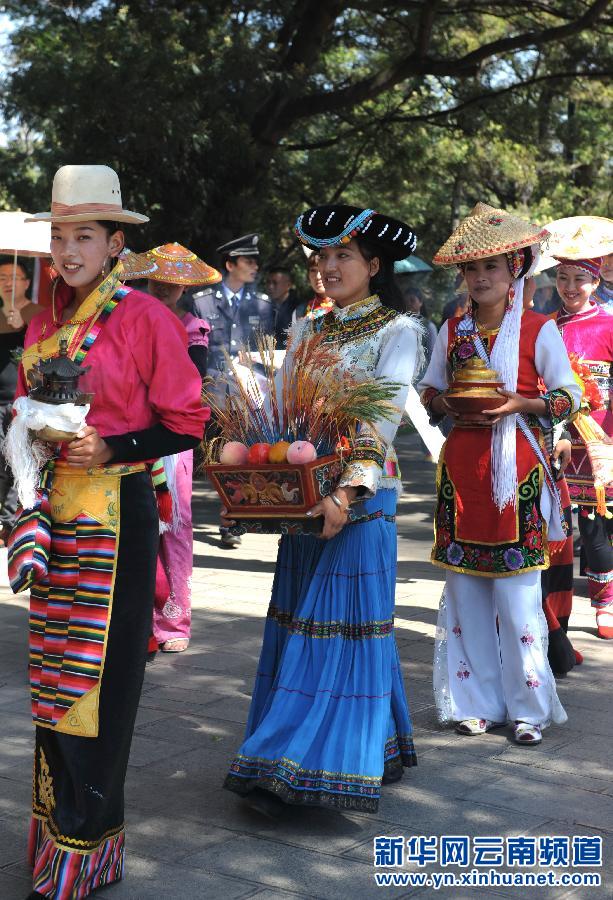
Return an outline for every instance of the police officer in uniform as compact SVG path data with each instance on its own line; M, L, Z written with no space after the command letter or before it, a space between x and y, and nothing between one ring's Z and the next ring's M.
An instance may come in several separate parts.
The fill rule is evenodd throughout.
M254 332L274 333L275 319L275 308L267 295L258 291L253 287L258 271L258 234L252 233L240 237L218 247L217 251L221 257L221 270L224 274L223 282L195 292L185 300L186 308L194 315L207 321L211 326L208 351L208 374L215 379L215 372L225 370L224 349L234 358L242 347L249 345L254 350ZM234 547L240 544L240 538L230 534L227 528L220 527L222 546Z
M274 333L274 307L267 295L254 289L253 284L258 272L258 234L249 234L233 240L217 248L217 252L221 255L221 270L224 274L222 282L192 294L190 311L196 316L206 320L210 325L208 357L209 361L209 373L214 377L215 370L223 370L225 366L223 352L224 348L231 356L237 355L240 347L249 344L254 350L253 335L258 330L268 333Z

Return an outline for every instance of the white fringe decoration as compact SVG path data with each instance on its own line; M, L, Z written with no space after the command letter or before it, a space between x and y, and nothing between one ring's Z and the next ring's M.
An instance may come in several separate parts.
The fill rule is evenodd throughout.
M78 432L86 423L86 418L90 405L77 405L70 403L54 405L34 400L27 396L17 397L13 405L14 418L2 443L3 452L12 470L20 503L24 510L32 509L36 503L41 469L54 454L53 447L45 442L36 439L35 434L47 425L61 431Z
M514 297L512 306L506 312L490 358L492 368L499 372L507 391L516 392L518 375L520 330L523 311L523 298L525 278L531 275L538 263L540 253L537 246L532 246L533 261L529 271L523 276L514 280L512 286ZM517 414L512 414L505 417L492 428L491 448L492 454L492 493L497 507L501 512L508 504L516 509L517 499L517 487L516 438Z
M49 445L41 441L33 440L25 417L17 416L10 425L6 435L2 442L2 451L12 471L20 504L24 510L30 510L35 506L41 471L53 454Z

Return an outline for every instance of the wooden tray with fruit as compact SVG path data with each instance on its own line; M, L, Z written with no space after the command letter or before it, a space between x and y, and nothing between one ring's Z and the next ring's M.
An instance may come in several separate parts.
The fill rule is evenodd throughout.
M204 389L204 400L209 405L218 436L205 441L206 472L218 493L230 519L238 523L232 531L245 532L296 534L321 530L322 517L307 517L307 512L335 489L357 433L365 426L374 427L381 420L393 421L399 412L393 402L401 385L382 379L369 379L347 370L336 349L326 343L322 334L312 334L292 347L291 365L284 364L278 372L267 335L256 340L264 376L255 372L250 355L245 353L241 372L227 356L228 375L215 379L215 390Z
M234 441L226 444L220 452L220 462L207 465L206 471L227 510L228 518L239 520L238 532L253 531L260 533L300 533L320 530L321 524L307 518L306 513L333 490L342 470L341 456L333 454L317 458L314 446L309 441L297 441L291 444L281 441L275 444L257 443L250 447Z

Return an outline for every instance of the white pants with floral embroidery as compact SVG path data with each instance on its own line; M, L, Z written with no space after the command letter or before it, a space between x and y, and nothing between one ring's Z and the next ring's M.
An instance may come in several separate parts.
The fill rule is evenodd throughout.
M552 722L561 723L568 719L557 696L554 678L547 660L547 627L542 610L540 570L503 578L486 578L451 572L446 572L446 586L441 600L435 650L434 683L439 718L444 721L459 721L470 718L487 719L494 721L521 721L545 727Z

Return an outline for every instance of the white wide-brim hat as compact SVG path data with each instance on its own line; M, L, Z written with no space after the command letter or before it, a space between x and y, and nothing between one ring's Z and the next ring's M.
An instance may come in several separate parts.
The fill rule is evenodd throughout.
M119 178L112 168L102 165L67 165L60 168L54 176L50 211L34 214L27 222L43 221L52 223L69 222L81 222L94 220L141 224L149 221L148 217L138 213L123 209Z
M603 257L613 253L613 219L597 216L574 216L553 221L545 226L550 235L547 244L546 251L543 255L537 269L539 273L558 264L558 258L571 259L592 259L598 257Z

